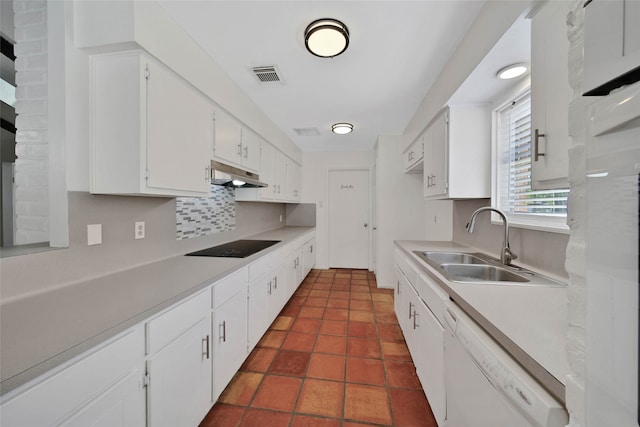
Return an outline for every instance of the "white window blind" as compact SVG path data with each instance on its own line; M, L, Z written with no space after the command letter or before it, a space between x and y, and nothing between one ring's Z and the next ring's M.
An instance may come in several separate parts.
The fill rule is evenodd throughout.
M567 206L568 190L531 190L531 166L532 158L531 135L531 94L527 92L498 111L497 148L498 173L497 182L497 197L498 207L513 219L520 218L527 220L538 219L564 221L567 214Z

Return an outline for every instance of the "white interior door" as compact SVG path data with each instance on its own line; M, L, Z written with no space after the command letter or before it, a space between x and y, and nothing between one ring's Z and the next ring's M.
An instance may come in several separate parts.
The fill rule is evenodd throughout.
M329 263L332 268L356 268L369 269L369 242L370 231L369 221L369 170L338 170L329 172Z

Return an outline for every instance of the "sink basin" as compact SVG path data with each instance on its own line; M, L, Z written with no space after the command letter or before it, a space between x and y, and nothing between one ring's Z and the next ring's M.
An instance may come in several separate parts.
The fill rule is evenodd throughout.
M487 264L487 261L473 254L458 252L431 252L433 251L422 252L416 251L415 253L422 258L428 261L432 261L438 265L445 264Z
M467 264L441 264L440 266L454 281L473 282L529 282L530 280L522 276L503 268L491 265Z

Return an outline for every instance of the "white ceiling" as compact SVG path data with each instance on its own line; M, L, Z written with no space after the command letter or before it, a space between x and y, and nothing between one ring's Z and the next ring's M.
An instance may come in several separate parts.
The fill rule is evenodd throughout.
M242 1L185 1L161 0L162 6L214 60L303 151L347 151L372 149L378 134L401 134L435 79L482 6L484 0L342 1ZM331 59L314 57L305 50L303 34L307 25L314 20L327 17L341 20L348 28L351 36L349 48L342 55ZM275 65L284 84L265 86L260 84L250 69L261 65ZM354 132L348 135L333 135L330 130L332 123L346 121L354 124ZM320 136L298 136L293 128L317 128Z

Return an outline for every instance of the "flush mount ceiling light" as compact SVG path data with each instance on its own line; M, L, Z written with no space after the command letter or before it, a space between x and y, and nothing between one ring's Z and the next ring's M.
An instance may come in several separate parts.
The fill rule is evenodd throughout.
M346 26L341 22L337 20L328 18L323 18L313 22L305 29L305 45L308 51L314 55L325 58L330 58L339 55L345 51L349 44L349 32Z
M513 64L508 66L501 69L497 72L497 77L504 80L511 79L518 77L526 73L527 69L527 65L524 63Z
M333 125L332 126L332 132L342 135L350 133L353 131L353 125L349 123L337 123Z

